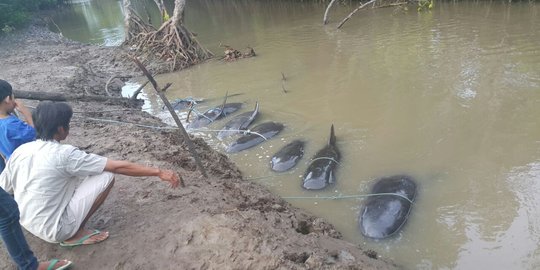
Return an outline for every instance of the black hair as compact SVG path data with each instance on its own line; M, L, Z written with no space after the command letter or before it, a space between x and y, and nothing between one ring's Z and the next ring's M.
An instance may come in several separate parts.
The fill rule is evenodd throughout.
M65 130L69 129L69 125L71 118L73 114L72 108L66 103L58 102L44 101L39 103L35 110L33 111L32 116L37 134L37 138L48 141L53 140L54 135L57 133L59 127L63 127Z
M4 100L7 97L12 95L13 94L12 87L7 81L3 80L0 79L0 102Z

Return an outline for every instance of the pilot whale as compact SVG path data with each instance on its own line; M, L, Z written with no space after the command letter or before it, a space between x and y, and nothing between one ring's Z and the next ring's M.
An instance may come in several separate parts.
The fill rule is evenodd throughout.
M254 121L258 114L259 108L258 102L256 102L255 109L252 111L243 113L236 116L229 121L225 125L222 129L217 136L220 140L231 135L239 133L243 130L247 129L248 126Z
M317 152L317 153L313 158L304 175L302 187L311 190L318 190L324 188L335 181L335 171L340 159L340 154L336 144L336 138L334 132L334 125L331 126L330 138L326 146Z
M219 107L211 108L201 115L200 115L192 122L187 127L191 129L204 127L215 121L235 112L241 108L243 104L241 103L226 103Z
M271 169L274 171L281 172L286 171L294 167L304 155L304 150L305 142L301 140L295 140L286 145L273 155L271 159Z
M240 137L227 148L226 152L233 153L241 151L255 146L271 138L276 135L283 130L284 126L283 124L274 122L266 122L261 124L260 124L251 129L249 134L244 135Z
M359 225L361 233L367 237L375 239L382 239L391 236L400 230L407 220L416 196L416 185L410 176L402 175L397 175L379 179L374 185L372 189L372 194L382 194L378 196L372 196L367 199L359 217Z

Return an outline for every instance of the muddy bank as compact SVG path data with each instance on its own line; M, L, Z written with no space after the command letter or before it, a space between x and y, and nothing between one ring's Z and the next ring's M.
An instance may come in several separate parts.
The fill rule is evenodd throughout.
M186 187L172 190L156 178L117 176L116 184L106 202L91 220L88 226L110 231L111 237L103 243L69 249L45 242L28 234L27 238L38 258L64 258L74 261L76 269L387 269L396 267L371 253L343 240L331 224L294 207L257 184L242 180L242 173L226 156L211 149L200 139L195 140L198 152L209 174L207 180L200 176L185 144L181 143L174 131L145 129L135 126L92 121L88 117L127 121L150 125L163 125L158 119L137 109L104 103L86 102L72 102L75 114L67 142L89 152L175 170L183 176ZM119 49L98 47L70 41L48 31L41 25L33 25L23 32L0 38L1 78L10 81L17 90L56 91L67 93L105 95L105 82L113 75L140 75L134 67L124 60L123 53ZM0 247L0 269L14 269L5 249ZM114 91L117 95L121 84L117 84ZM35 106L36 101L27 101L28 105Z

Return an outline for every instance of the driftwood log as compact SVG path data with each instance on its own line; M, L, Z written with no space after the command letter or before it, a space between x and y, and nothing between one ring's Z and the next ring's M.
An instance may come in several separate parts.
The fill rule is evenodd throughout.
M25 91L19 90L14 90L13 93L16 98L32 100L38 100L61 101L86 101L109 102L121 104L130 104L135 105L139 104L143 102L143 100L120 97L101 96L95 95L79 95L65 94L54 92Z

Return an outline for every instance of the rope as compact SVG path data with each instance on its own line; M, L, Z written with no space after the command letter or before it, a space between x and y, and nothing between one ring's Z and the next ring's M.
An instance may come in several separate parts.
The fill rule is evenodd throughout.
M95 121L104 122L122 124L129 124L141 127L154 129L161 130L173 130L178 128L170 127L164 127L145 125L130 122L126 122L114 120L106 119L102 119L86 117L84 119Z
M318 157L320 158L316 158L310 161L312 162L308 163L310 164L317 160L325 159L333 161L339 165L341 165L338 161L333 158L329 157Z
M80 114L89 113L99 113L108 112L125 111L141 111L138 109L112 109L114 110L110 110L94 111L73 111L73 113L82 113Z
M243 132L244 135L249 134L253 134L257 135L261 137L266 141L269 140L261 134L260 133L254 132L250 130L246 130L244 131Z
M326 200L324 199L331 200L343 199L356 198L360 198L378 196L396 196L402 198L406 200L412 204L414 204L414 202L405 196L402 195L397 193L375 193L373 194L369 194L349 195L343 195L323 197L294 197L296 196L290 197L281 197L284 199L319 199Z
M263 180L269 178L273 178L277 176L273 175L267 175L269 176L265 176L250 178L246 178L242 180Z

